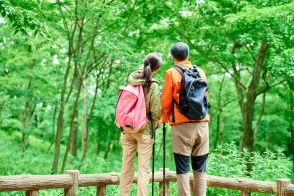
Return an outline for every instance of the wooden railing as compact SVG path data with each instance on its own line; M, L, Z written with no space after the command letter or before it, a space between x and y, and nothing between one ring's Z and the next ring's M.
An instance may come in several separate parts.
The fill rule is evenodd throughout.
M57 175L29 175L7 176L0 177L0 192L7 191L25 191L27 196L37 196L39 191L40 190L62 188L64 189L64 195L69 196L74 196L78 195L78 188L80 187L97 186L97 196L102 196L106 195L106 186L109 185L119 184L119 173L90 174L79 174L79 170L68 170L65 174ZM294 195L294 185L290 183L290 179L280 179L275 182L267 181L260 181L242 178L229 178L213 176L208 176L207 180L208 186L222 188L240 190L241 196L248 196L251 192L268 193L280 196L287 196ZM176 182L176 176L175 172L166 169L166 195L169 195L169 182ZM155 182L159 182L160 190L162 190L163 182L162 170L157 172L155 172ZM191 173L190 179L191 185L193 182L193 177ZM137 179L136 174L133 182L136 183ZM162 195L161 191L160 195Z

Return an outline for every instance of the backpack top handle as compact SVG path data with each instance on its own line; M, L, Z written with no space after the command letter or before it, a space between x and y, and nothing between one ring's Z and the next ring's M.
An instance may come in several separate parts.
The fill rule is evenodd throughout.
M191 71L196 72L197 77L196 75L196 77L201 78L200 74L196 65L192 65L192 68L190 69L185 69L181 66L180 65L176 65L174 68L179 71L182 75L187 71Z

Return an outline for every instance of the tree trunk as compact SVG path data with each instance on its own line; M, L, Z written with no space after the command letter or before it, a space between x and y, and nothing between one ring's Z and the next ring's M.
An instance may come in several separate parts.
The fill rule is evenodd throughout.
M60 105L59 110L57 125L57 128L55 142L55 146L54 159L51 171L51 173L56 173L58 168L59 159L60 151L61 139L63 126L64 118L64 111L65 105L64 101L65 97L65 93L67 85L67 81L70 69L70 67L71 57L70 57L68 62L64 79L63 89L62 89Z
M101 150L101 146L100 142L97 142L96 151L96 156L99 156Z
M70 145L70 152L72 156L76 157L77 155L77 147L78 131L78 108L75 108L73 112L73 122L71 130L72 132L71 137L69 141Z
M257 91L259 84L261 73L262 66L263 66L267 51L269 46L267 42L268 41L263 40L259 51L257 60L253 71L253 75L249 85L248 90L246 94L246 100L242 107L243 125L243 132L242 141L240 142L241 146L241 151L245 150L243 149L248 149L250 154L253 151L255 143L255 137L253 125L254 115L254 108L256 101L257 95L258 97ZM253 165L250 159L251 156L248 156L246 162L247 170L247 174L249 177L252 170Z
M217 108L219 108L219 110L217 118L216 136L216 140L215 143L214 148L216 148L222 144L222 140L224 128L224 126L222 114L223 111L222 106L222 92L224 80L225 77L223 76L221 83L219 85L218 99L217 104Z
M288 130L290 131L291 135L290 143L289 148L290 148L289 151L292 155L293 165L293 173L294 171L294 82L292 82L288 81L288 83L290 91L290 105L289 109L290 113L290 119L289 117L290 123L289 121L289 126Z
M75 50L73 51L75 67L73 79L73 83L72 84L74 83L76 90L75 99L72 112L70 124L70 129L69 133L68 142L61 169L61 173L63 173L65 168L69 151L74 156L76 156L77 147L77 143L78 121L78 103L80 95L81 87L81 81L84 74L84 72L85 64L81 72L80 69L80 63L82 51L83 34L84 22L84 17L82 17L78 16L78 1L75 1L75 27L77 27L78 31L78 37L77 37Z
M31 103L32 102L32 98L30 94L31 90L32 82L32 78L33 77L29 76L29 80L27 88L27 92L28 92L25 98L25 104L24 109L21 116L22 128L22 132L21 130L22 135L21 142L21 149L23 157L24 155L24 154L28 141L27 142L30 125L30 121L32 116L32 111L33 111ZM29 67L32 68L32 67L33 66Z
M73 112L72 113L70 130L68 140L67 148L64 157L61 172L62 173L64 172L67 160L68 154L70 150L71 146L73 142L72 139L73 139L74 129L76 129L75 125L77 120L77 114L76 114L81 90L81 83L78 88L78 92L77 92L73 108Z
M83 104L82 124L83 133L82 136L82 152L83 150L82 156L81 163L79 167L79 171L81 169L82 165L83 162L86 157L88 142L88 134L87 115L88 103L88 99L87 88L86 79L84 79L83 82L83 95L84 99Z
M73 50L72 52L73 47L74 35L76 31L77 22L76 24L75 22L74 27L71 36L69 37L68 54L68 61L65 73L64 79L63 86L60 98L60 103L58 117L57 124L57 128L55 142L55 146L54 159L51 171L51 173L56 173L58 169L59 158L60 152L61 139L63 126L64 120L65 99L65 98L67 86L67 82L70 71L72 58Z
M66 147L66 150L64 156L62 164L61 171L60 173L64 173L67 160L70 147L70 144L69 141ZM71 131L70 132L71 134Z
M76 104L74 104L72 111L71 123L70 128L70 135L68 143L69 143L69 150L72 156L76 157L77 155L77 143L78 125L78 108ZM79 65L76 61L75 63L75 69L73 79L74 88L75 90L74 97L78 100L80 95L78 94L80 93L79 91L81 79L79 75L78 70ZM76 57L74 58L80 58L78 57L74 56Z
M68 71L71 64L71 60L74 59L75 63L75 67L78 68L79 81L82 81L86 74L89 58L91 52L91 48L93 48L93 45L97 36L98 23L96 21L96 26L94 27L91 35L92 37L91 44L89 45L89 49L87 54L85 58L85 63L81 68L81 58L83 51L83 46L81 45L86 45L87 41L84 42L83 37L83 30L85 23L85 12L78 13L78 9L80 5L78 5L78 1L76 0L74 4L74 10L75 20L73 25L73 29L72 31L69 29L70 25L68 25L65 19L63 20L65 28L68 30L69 48L68 59L69 59L68 63L68 67L65 76L64 88L61 94L61 105L60 114L58 120L58 125L56 137L56 143L54 160L52 170L54 172L56 172L58 167L58 163L60 151L61 132L63 123L64 106L67 101L69 96L65 99L65 93L67 85L66 84L68 77L69 71ZM77 120L76 115L75 117L76 111L72 114L70 126L71 124L69 139L75 141L76 133L73 129L73 124L74 120ZM73 108L77 108L81 86L80 83L77 91L76 97ZM70 149L68 144L66 153L64 157L63 166L62 170L64 170L68 153ZM75 34L78 29L78 34L76 38ZM74 41L77 44L74 48ZM62 7L58 8L62 11ZM58 1L58 2L61 7L60 1ZM68 95L72 92L70 91ZM86 7L86 5L83 6ZM71 31L71 36L70 34Z
M96 32L96 27L93 29L91 42L88 49L84 64L83 63L82 69L77 70L78 72L78 86L77 90L76 97L73 108L74 108L74 111L78 109L78 104L80 96L82 84L84 79L86 75L88 64L89 59L91 52L92 51L94 42L97 35ZM69 150L70 146L70 143L73 143L72 139L76 139L74 138L77 137L72 135L75 134L75 133L73 129L74 125L77 124L77 119L75 115L72 115L71 122L71 126L69 136L69 144L68 143L67 148L64 158L61 172L63 172L65 168L66 163ZM80 57L81 53L80 55L79 51L81 52L82 37L83 31L84 19L82 19L79 28L80 28L79 32L79 36L77 49L78 53L75 55ZM79 64L80 63L76 62L76 68L79 68Z
M77 102L78 101L80 94L80 89L82 85L82 77L84 77L83 73L82 73L79 71L80 67L80 60L82 52L83 42L83 36L84 22L84 18L78 20L79 25L78 26L79 32L78 37L76 50L75 55L75 69L74 76L73 81L74 79L74 85L76 90L76 94L75 97L77 98ZM75 106L74 105L73 115L72 119L73 118L71 130L72 131L70 141L70 150L71 154L75 157L77 156L77 149L78 121L78 108Z
M240 148L243 150L245 148L249 150L249 151L253 151L255 139L254 137L253 122L254 112L255 98L253 99L251 98L246 101L246 104L244 108L245 109L243 114L245 118L244 117L243 124L243 143L242 141L243 146Z
M86 80L87 79L83 80L83 95L84 99L83 106L82 123L83 134L82 135L82 147L84 153L86 148L86 147L88 144L88 138L87 121L87 114L88 104L88 100L87 87Z
M111 147L111 141L108 141L107 143L105 152L104 157L105 160L108 159Z
M222 144L223 135L224 131L224 121L222 113L222 108L219 113L217 121L218 137L217 146L221 146Z
M267 93L263 93L262 98L261 108L259 113L259 117L258 117L254 132L254 136L256 139L256 136L260 128L261 123L263 115L265 110L266 94Z
M86 157L87 152L88 148L89 129L89 123L93 115L93 113L95 105L97 98L98 91L99 87L99 79L101 75L101 71L103 66L101 66L101 70L100 68L99 72L96 77L96 84L95 91L93 99L91 106L90 112L88 118L85 120L87 120L86 125L86 135L84 136L86 140L84 143L86 144L83 147L83 153L79 169L81 169L83 162ZM98 141L97 143L97 152L96 150L97 156L98 156L100 152L100 145ZM88 98L87 99L88 101Z
M249 150L249 151L253 151L255 141L253 125L254 113L254 108L256 100L257 95L256 91L259 86L261 71L264 61L266 57L266 53L269 47L269 46L266 40L263 40L259 51L257 60L253 71L253 75L250 83L248 88L248 92L246 93L246 97L247 99L243 107L244 108L242 112L244 117L243 122L243 139L241 148L242 150L245 148Z
M53 117L52 122L52 137L53 135L52 140L48 149L48 151L50 151L52 146L53 146L54 142L55 134L55 122L57 110L57 104L55 104L54 109Z

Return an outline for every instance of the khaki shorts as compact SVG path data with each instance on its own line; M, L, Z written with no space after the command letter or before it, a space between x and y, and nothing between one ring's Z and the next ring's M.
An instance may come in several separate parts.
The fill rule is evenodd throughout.
M209 153L209 127L208 122L198 122L196 123L186 123L174 125L172 127L172 134L173 152L182 155L189 156L200 156L205 155Z

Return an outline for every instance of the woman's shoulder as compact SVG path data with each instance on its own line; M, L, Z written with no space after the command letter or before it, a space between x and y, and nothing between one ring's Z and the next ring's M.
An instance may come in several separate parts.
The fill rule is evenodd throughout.
M152 79L150 86L150 88L154 88L159 87L159 81L155 80L157 79Z
M160 93L159 82L157 81L152 81L150 85L150 92L154 95L158 95L156 94Z

